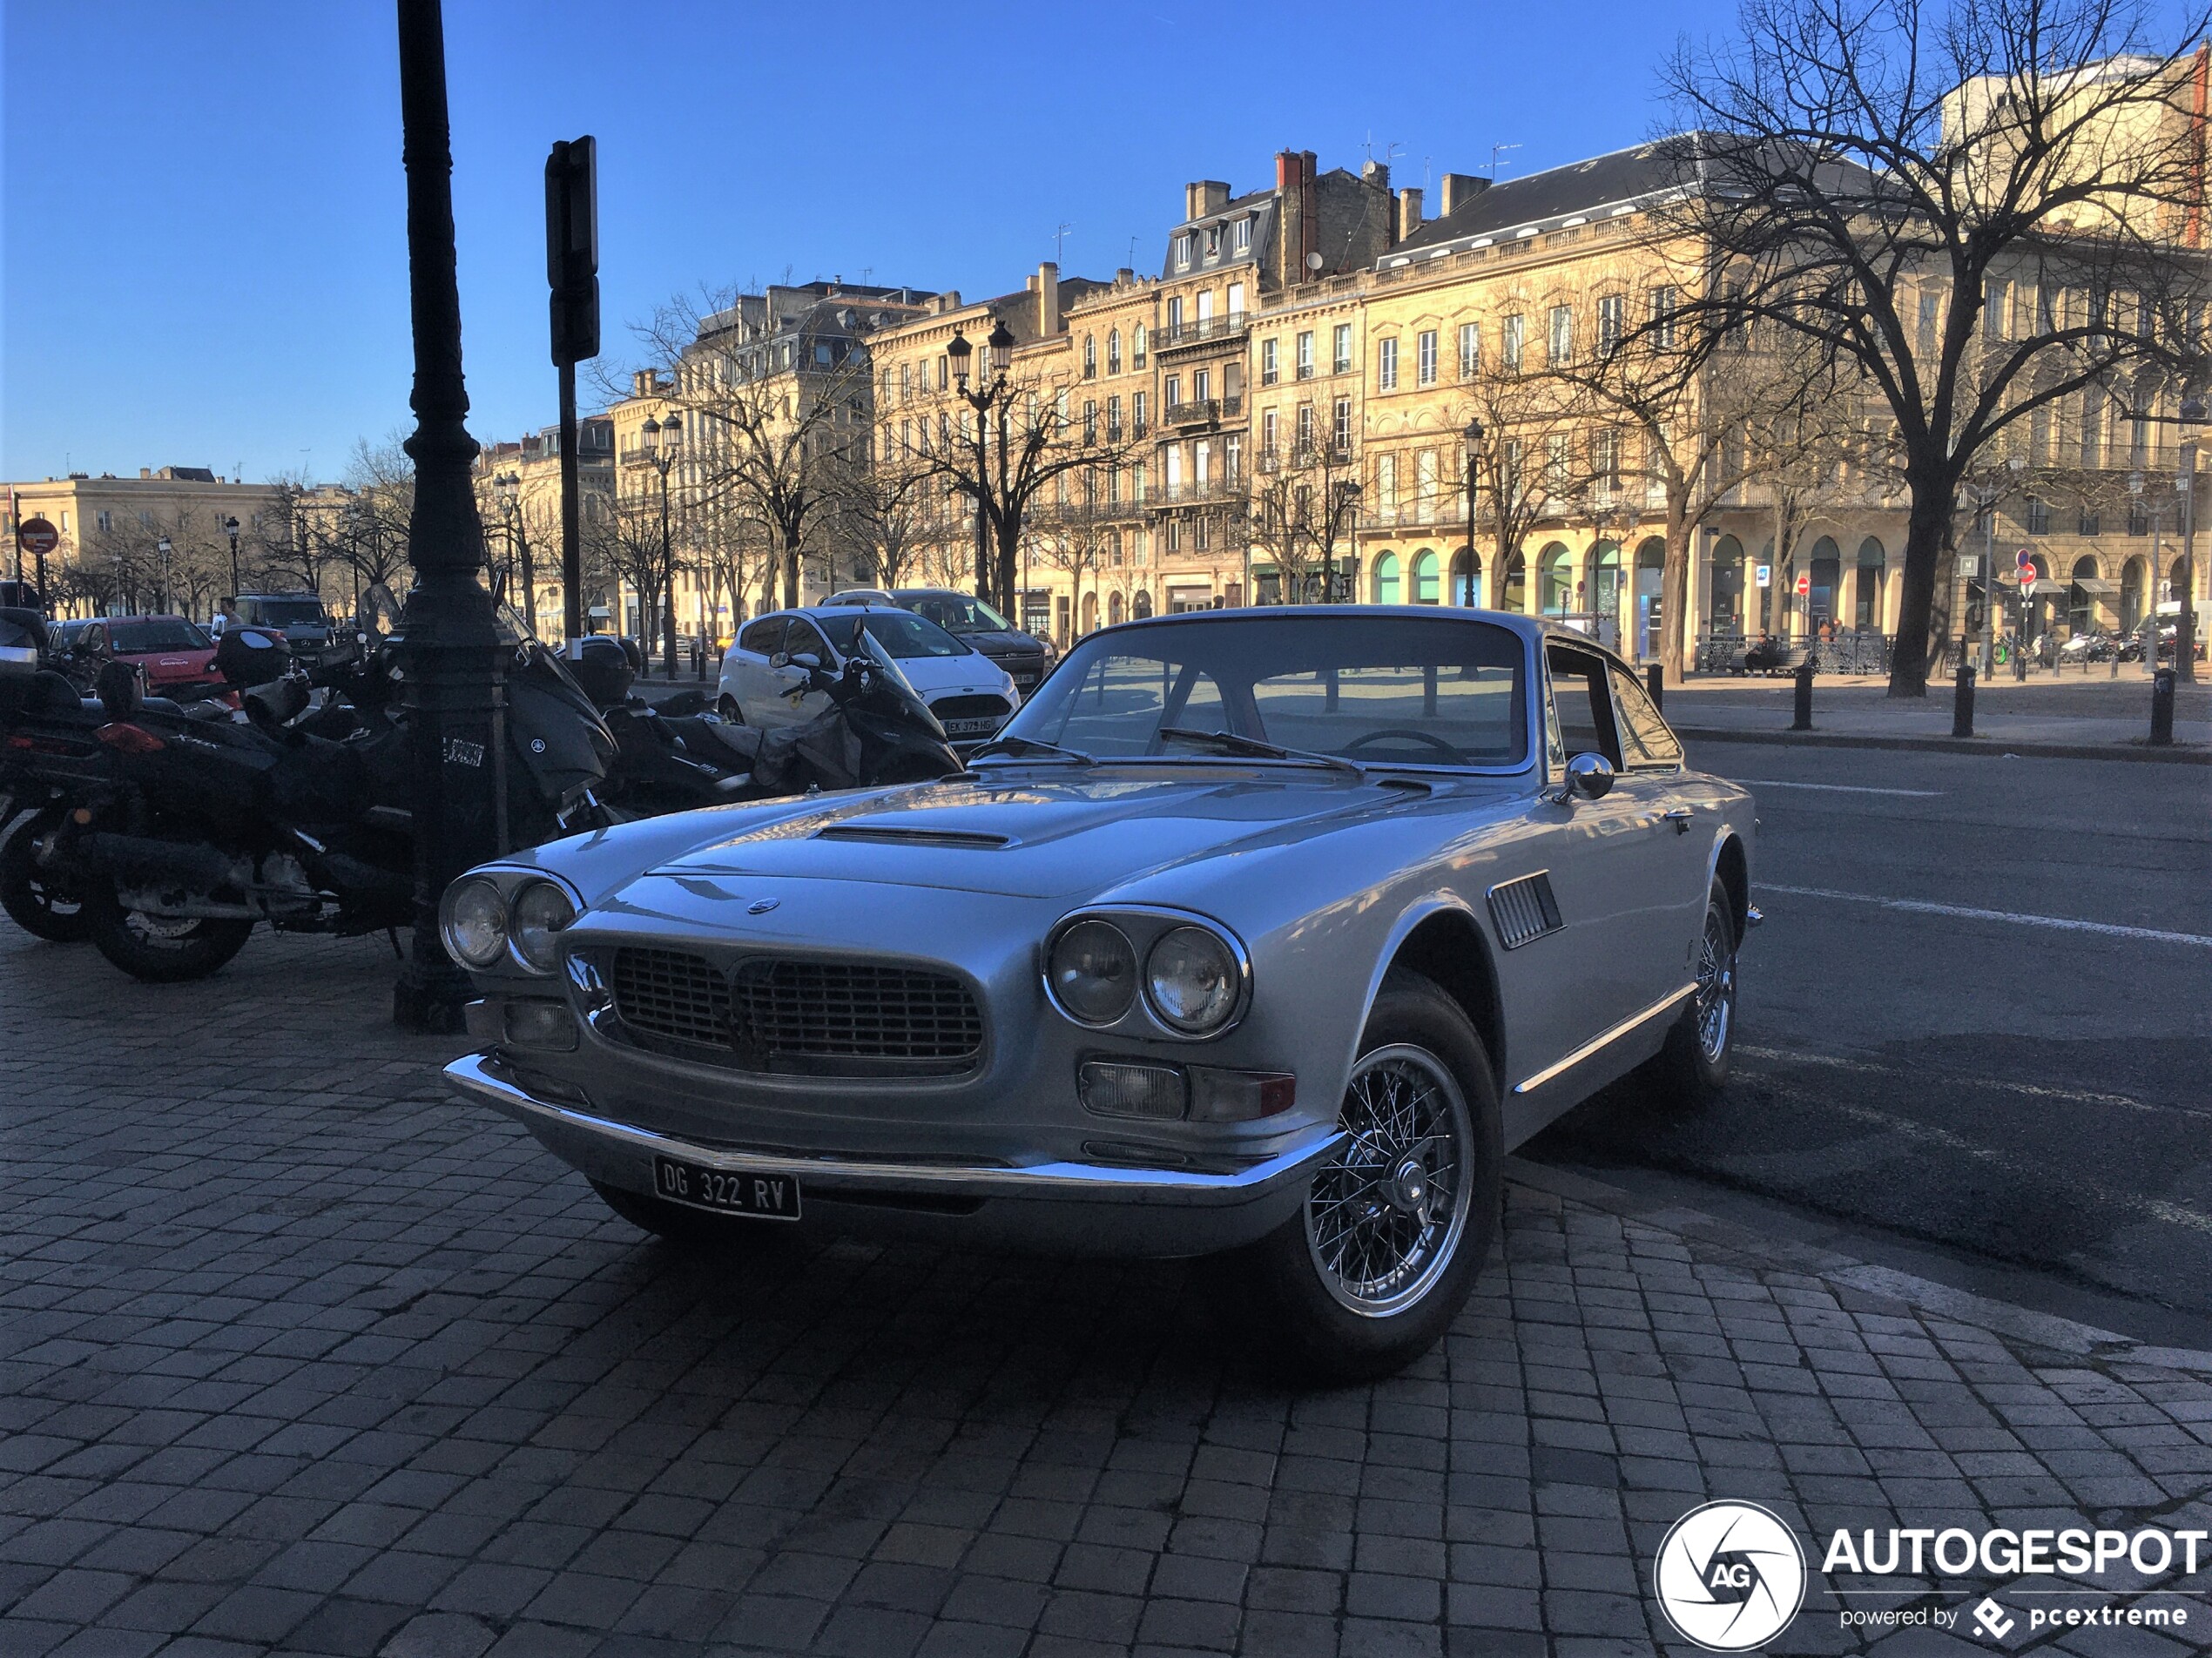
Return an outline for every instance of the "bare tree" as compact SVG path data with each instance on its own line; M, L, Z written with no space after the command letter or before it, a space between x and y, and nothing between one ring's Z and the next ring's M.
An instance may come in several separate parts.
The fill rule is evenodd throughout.
M1263 468L1253 475L1242 515L1251 550L1274 563L1284 603L1330 603L1345 597L1338 568L1339 548L1349 546L1358 518L1361 491L1352 453L1332 448L1291 450L1288 465L1277 465L1276 457L1263 457Z
M1588 482L1583 428L1574 388L1535 367L1526 339L1514 337L1477 342L1474 361L1463 364L1462 466L1471 443L1476 471L1477 512L1486 521L1494 545L1489 587L1491 605L1504 609L1512 563L1516 555L1526 560L1527 540L1539 524L1561 519L1575 509ZM1524 309L1502 312L1501 319L1522 316ZM1506 305L1524 305L1520 296L1510 296ZM1479 439L1467 429L1478 425Z
M1681 49L1665 75L1684 135L1665 141L1683 188L1662 216L1707 249L1714 276L1691 302L1707 327L1787 330L1866 381L1891 414L1910 505L1891 695L1923 696L1960 482L1986 448L2040 410L2096 388L2114 389L2138 367L2202 374L2197 315L2204 280L2201 121L2188 115L2192 57L2207 24L2202 9L2168 20L2181 45L2161 44L2138 0L1956 0L1940 10L1908 0L1748 0L1735 43Z
M900 453L887 426L873 448L846 450L839 459L832 485L840 541L867 563L853 573L882 588L895 588L921 560L933 497L943 494L944 484L934 468L922 463L918 456Z

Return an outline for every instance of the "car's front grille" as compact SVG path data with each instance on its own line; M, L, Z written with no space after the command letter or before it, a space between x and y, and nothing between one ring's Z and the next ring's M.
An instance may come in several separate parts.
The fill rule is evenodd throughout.
M904 1064L964 1065L980 1055L983 1035L981 1010L961 982L947 975L904 967L849 962L757 959L741 964L734 981L737 1046L741 1054L749 1048L769 1060L887 1062Z
M732 1002L728 977L711 961L690 953L627 946L614 952L610 978L616 1010L624 1023L636 1030L684 1041L725 1048L730 1040Z
M940 721L1003 718L1010 712L1007 701L1001 696L987 694L943 698L929 704L931 711Z
M984 1033L981 1008L965 985L948 974L887 964L757 956L738 960L731 971L699 954L624 946L613 951L608 974L616 1014L631 1035L650 1048L672 1041L680 1055L749 1070L835 1075L951 1075L969 1069L981 1059Z

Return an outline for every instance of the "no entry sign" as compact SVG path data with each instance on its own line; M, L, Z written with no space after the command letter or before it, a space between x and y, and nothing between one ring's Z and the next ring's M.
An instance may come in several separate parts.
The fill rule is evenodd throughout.
M58 534L52 523L42 517L33 517L19 524L17 535L18 547L24 553L37 557L43 557L53 552L58 545Z
M1811 585L1809 573L1801 573L1797 577L1795 590L1797 594L1801 596L1810 596Z

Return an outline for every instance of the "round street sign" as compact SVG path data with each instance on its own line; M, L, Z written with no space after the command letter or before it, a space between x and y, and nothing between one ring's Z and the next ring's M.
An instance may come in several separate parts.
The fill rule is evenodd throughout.
M58 535L53 525L43 517L33 517L20 523L17 534L17 545L22 551L34 556L43 556L54 551L58 544Z
M2025 575L2033 570L2033 556L2029 549L2024 548L2018 550L2016 554L2016 569Z
M1806 573L1800 573L1797 578L1795 590L1799 596L1808 596L1811 589L1810 576Z

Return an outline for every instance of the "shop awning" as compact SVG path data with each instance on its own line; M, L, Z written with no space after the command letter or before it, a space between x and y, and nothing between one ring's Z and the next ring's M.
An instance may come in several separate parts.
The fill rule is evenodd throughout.
M2081 577L2073 579L2069 584L2089 596L2101 598L2117 598L2121 594L2121 588L2117 583L2104 578Z

